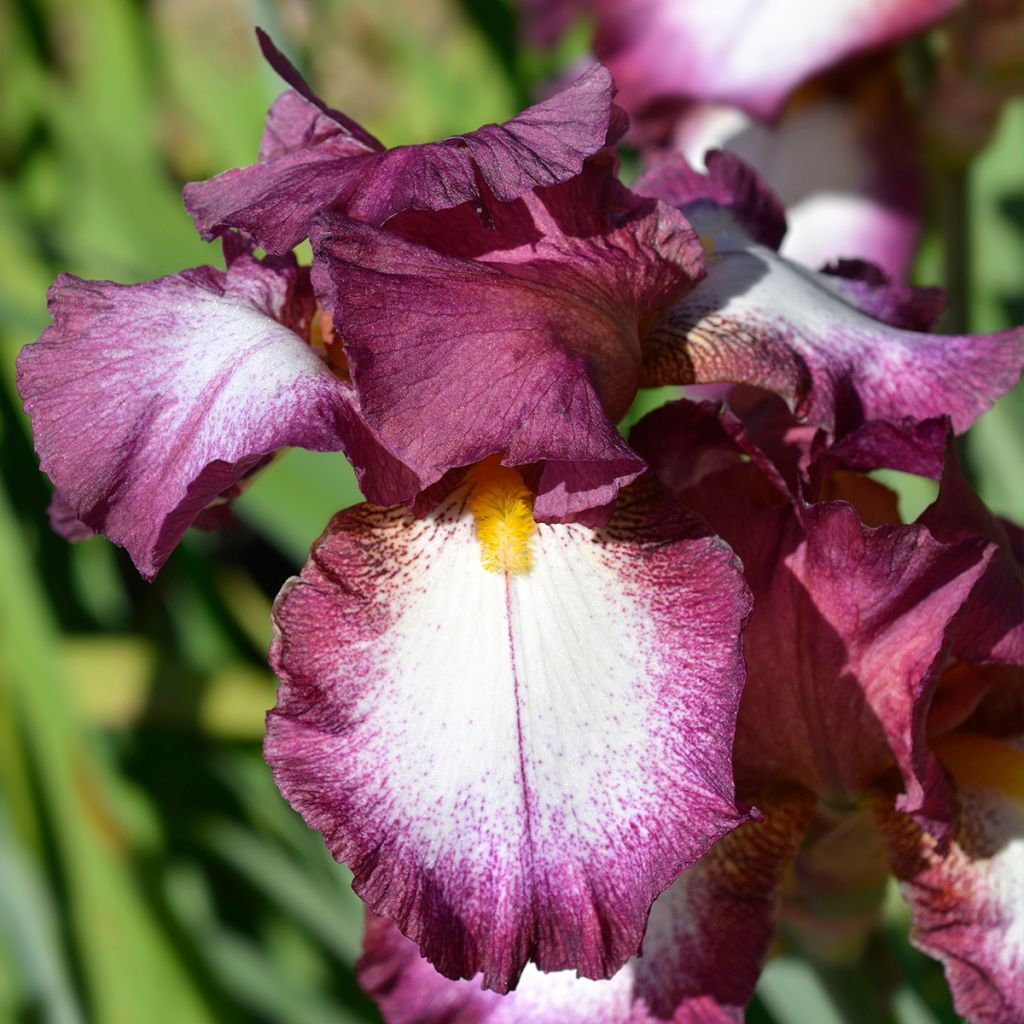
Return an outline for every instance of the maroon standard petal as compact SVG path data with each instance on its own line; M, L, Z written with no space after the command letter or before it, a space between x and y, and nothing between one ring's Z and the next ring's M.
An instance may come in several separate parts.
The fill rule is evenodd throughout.
M313 551L301 577L287 584L276 605L271 661L281 681L277 706L269 715L265 753L282 793L354 873L354 888L373 911L396 921L441 973L453 978L482 974L485 985L504 992L530 960L544 970L577 969L589 978L609 977L638 949L653 898L745 816L733 801L730 750L742 676L738 633L749 604L731 551L657 492L635 486L620 496L610 527L595 531L576 524L532 525L527 509L516 523L520 561L502 572L487 560L486 508L474 482L455 491L429 518L416 520L401 508L357 507L337 515Z
M448 213L397 218L398 230L434 248L343 217L325 217L314 230L314 281L342 336L364 413L385 444L415 471L424 488L454 466L467 465L499 451L508 465L542 464L534 513L538 519L560 522L610 502L619 488L640 473L644 465L619 436L612 422L624 413L635 395L641 364L640 329L644 320L667 306L701 273L701 247L685 219L666 205L633 196L612 180L607 167L592 167L574 182L537 192L526 202L494 205L494 229L487 233L465 207ZM449 241L462 256L473 252L485 259L457 258L437 250Z
M226 272L205 266L134 286L86 281L62 274L48 296L54 324L18 358L18 387L30 416L41 464L81 523L127 548L142 575L153 577L187 527L211 501L224 494L281 446L296 445L316 450L347 449L387 485L406 472L382 450L360 419L352 386L337 378L305 341L313 306L307 280L291 260L264 265L239 254Z
M323 104L262 32L260 41L269 60L296 91L280 98L270 113L258 164L225 172L212 179L185 186L185 203L203 237L209 239L233 227L245 230L270 252L286 252L308 234L310 222L321 209L341 209L356 218L380 225L405 209L444 209L480 198L481 181L498 200L511 200L533 188L566 180L579 172L585 159L602 148L621 124L612 104L613 86L609 72L596 64L563 91L501 124L486 125L470 133L427 144L386 149L355 122Z

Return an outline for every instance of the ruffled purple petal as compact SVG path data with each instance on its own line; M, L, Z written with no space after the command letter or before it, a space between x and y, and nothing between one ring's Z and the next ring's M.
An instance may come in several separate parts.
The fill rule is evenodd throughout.
M776 115L793 89L807 78L851 55L889 44L934 22L952 9L956 0L843 0L801 8L798 17L786 0L766 0L753 6L744 0L724 0L711 6L701 0L590 0L597 20L594 52L610 68L621 91L621 104L631 112L671 100L701 99L734 104L765 120Z
M1013 541L1014 526L996 519L973 491L964 477L957 458L953 438L948 436L945 445L945 463L938 498L918 519L934 536L947 543L954 543L966 537L982 538L995 546L995 552L990 565L968 603L963 624L953 649L953 655L973 663L1005 663L1024 666L1024 571Z
M498 451L507 465L542 464L534 513L541 520L562 521L605 504L644 467L613 427L635 396L641 364L639 325L656 310L665 308L702 273L700 245L688 224L675 210L651 200L637 200L618 185L610 191L606 168L564 186L539 191L527 202L503 204L486 253L478 251L485 239L451 229L466 222L466 208L435 215L399 218L398 229L435 249L342 217L324 218L314 230L314 281L342 336L364 413L384 443L415 471L423 488L456 466L468 465ZM463 255L470 249L483 259L457 258L435 250L449 240ZM600 205L609 194L616 204Z
M531 536L532 566L517 574L485 570L464 485L427 519L414 520L403 509L360 506L338 515L315 547L301 577L288 583L277 603L271 660L281 681L277 707L269 715L265 752L283 794L355 874L354 887L372 910L397 922L441 973L453 978L483 974L486 986L505 991L530 960L545 970L576 968L589 978L612 975L638 948L651 902L682 870L745 817L733 803L730 758L732 727L743 673L737 633L749 605L730 551L647 488L624 492L609 528L596 532L577 525L539 525Z
M914 331L929 331L935 326L946 304L946 292L940 287L916 287L892 283L886 273L875 264L858 259L840 259L823 267L822 273L833 276L838 290L854 305L869 316L896 327Z
M371 916L367 926L365 953L358 966L361 984L379 1003L387 1024L648 1024L669 1020L681 1024L739 1024L773 937L777 894L784 874L797 851L814 804L807 793L789 792L770 795L764 805L764 820L745 824L724 837L654 902L641 956L633 959L611 979L595 982L567 971L544 974L529 965L515 990L503 996L481 988L480 979L453 981L438 974L391 922Z
M48 295L54 323L18 356L18 386L31 420L40 463L81 523L127 548L142 575L153 577L188 526L209 503L232 488L279 447L296 445L316 450L340 450L349 440L355 457L379 468L383 478L403 474L360 421L352 386L338 379L303 339L313 308L308 284L292 260L266 265L239 254L227 272L205 266L135 286L86 281L63 274Z
M950 415L957 431L963 431L1018 379L1024 359L1024 327L987 335L939 336L898 329L867 316L845 295L835 276L812 273L750 240L724 210L696 203L683 210L710 247L707 277L657 324L645 341L645 385L731 381L750 384L779 393L800 417L814 424L846 433L866 421Z
M184 187L185 205L207 240L235 227L244 230L270 252L286 252L308 235L310 223L319 211L331 208L377 225L406 209L444 209L480 199L482 185L499 200L511 200L536 187L551 185L580 173L584 160L606 145L611 130L622 130L612 104L613 86L609 72L595 64L562 92L530 108L501 125L488 124L473 132L423 145L386 149L354 122L321 103L286 59L261 35L264 50L295 91L280 98L272 110L262 144L260 162Z
M633 187L638 194L658 198L677 208L707 200L729 211L754 241L775 250L779 249L787 230L785 210L778 198L762 181L755 170L732 153L713 149L705 155L707 173L701 173L679 156L667 157L657 162L640 177Z
M416 944L404 936L393 922L372 914L368 916L363 956L357 965L360 982L369 995L377 1001L386 1024L595 1024L655 1024L654 1018L633 999L631 970L627 967L606 981L581 978L571 971L543 973L531 964L526 967L515 990L503 995L481 987L481 976L468 980L452 980L441 975L420 954Z

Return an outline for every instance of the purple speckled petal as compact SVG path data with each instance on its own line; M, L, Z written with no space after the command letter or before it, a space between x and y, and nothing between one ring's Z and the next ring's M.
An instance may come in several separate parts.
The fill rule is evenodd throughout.
M264 50L295 91L280 98L271 112L257 165L229 170L207 181L185 186L184 203L207 240L233 227L243 229L270 252L286 252L308 234L311 221L318 212L328 208L344 210L351 216L379 225L406 209L444 209L481 198L481 181L498 200L511 200L538 186L547 186L570 178L581 170L584 160L601 149L621 125L612 105L613 85L609 72L596 64L561 92L500 125L490 124L466 134L422 145L385 149L354 122L320 102L285 58L261 35Z
M885 45L928 25L950 11L957 0L839 0L802 7L798 15L786 0L763 0L754 6L745 0L720 0L711 7L703 0L589 0L597 20L594 53L609 66L620 89L622 105L631 112L665 100L702 99L734 104L765 120L776 115L792 90L805 79L853 54Z
M650 485L635 486L621 495L608 529L541 524L531 536L532 566L514 575L485 570L464 485L426 519L414 519L402 508L355 507L334 517L299 578L287 584L276 605L271 661L281 681L277 706L269 715L265 754L283 794L354 873L354 887L372 910L396 921L440 971L451 978L483 974L487 987L507 990L529 960L546 970L577 968L588 977L609 977L638 949L651 901L745 815L733 803L730 752L742 673L738 633L749 603L730 551Z
M1024 785L1024 741L1019 737L1004 741L974 733L953 734L935 743L938 753L955 786L958 816L950 843L941 845L906 816L884 806L878 816L892 865L911 910L914 944L943 963L958 1014L974 1024L1016 1024L1024 1019Z
M597 191L576 206L564 200L592 187L576 181L538 192L527 202L500 204L490 252L480 252L482 231L450 232L453 225L466 222L467 209L397 219L402 234L439 246L449 237L464 256L470 250L487 259L457 258L386 231L340 217L323 217L314 230L314 281L342 336L364 413L385 444L415 470L424 488L450 469L501 451L508 466L543 462L534 516L558 522L611 501L617 490L644 468L613 427L635 396L641 364L639 325L656 310L667 308L702 272L702 250L687 221L672 208L613 187L607 212L597 201L608 191L608 169L591 169L583 177Z
M48 295L54 323L18 356L18 387L30 415L41 464L80 521L127 548L142 575L153 577L188 526L211 501L228 491L279 447L297 445L316 450L339 450L346 436L357 460L379 462L384 480L404 472L378 448L359 418L352 386L338 379L304 340L313 306L307 277L288 259L265 265L239 254L226 272L205 266L135 286L86 281L63 274Z
M863 313L843 292L843 283L833 275L815 274L750 240L725 210L697 203L683 210L710 247L706 278L655 326L644 345L646 385L732 381L755 385L779 393L800 417L816 425L846 433L867 420L950 415L958 432L964 430L1019 378L1024 357L1024 327L989 335L938 336L894 328Z
M645 1008L634 1001L631 968L627 967L610 979L596 980L578 977L574 971L540 972L533 963L526 966L515 990L503 995L481 987L482 977L465 980L451 980L438 973L419 953L418 947L390 921L372 914L368 916L363 956L357 965L361 984L379 1005L386 1024L595 1024L657 1024Z
M515 991L503 996L481 988L480 979L453 981L438 974L391 922L369 916L364 955L358 965L360 982L378 1002L388 1024L645 1024L671 1020L677 1024L738 1024L751 997L774 933L776 895L785 870L796 853L814 804L808 793L793 791L768 795L762 807L764 821L746 823L718 841L698 863L684 872L653 904L641 957L634 958L611 979L593 982L567 971L544 974L528 965Z

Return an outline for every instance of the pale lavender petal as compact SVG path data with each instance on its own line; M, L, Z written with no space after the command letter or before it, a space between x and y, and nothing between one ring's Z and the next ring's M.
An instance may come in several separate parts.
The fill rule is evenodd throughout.
M487 986L504 991L530 960L546 971L577 967L587 977L607 977L637 951L652 899L719 837L745 818L733 803L730 761L732 729L742 676L738 632L749 605L730 551L656 493L635 487L620 497L611 526L596 532L577 525L539 525L531 536L532 566L516 574L486 571L463 486L428 518L415 520L400 508L357 507L337 516L314 549L301 578L287 584L276 606L272 662L281 680L277 708L269 714L265 752L282 793L354 871L356 890L372 910L396 921L441 972L454 978L483 974Z
M403 472L379 449L374 452L372 433L360 423L352 386L338 379L303 339L312 311L312 294L293 260L267 265L239 255L227 273L207 266L138 285L91 282L62 274L48 295L54 324L18 357L18 387L30 415L41 464L80 521L127 548L140 572L151 579L198 513L283 446L297 445L317 450L339 450L350 440L358 458L379 458L383 478Z
M894 870L911 910L914 944L943 963L958 1014L974 1024L1008 1024L1024 1020L1024 785L1024 744L1019 737L1007 742L971 733L949 735L935 745L954 783L959 814L951 841L943 845L915 825L911 819L888 808L881 809L880 821Z
M785 206L789 228L781 248L782 254L812 269L850 257L878 263L897 283L906 280L919 240L924 180L916 123L907 109L902 81L889 63L864 65L855 73L821 79L795 98L773 125L759 123L735 108L696 103L683 110L673 128L672 145L699 167L707 150L728 149L757 169Z
M923 419L950 414L957 431L964 430L1018 379L1024 359L1024 327L987 335L939 336L898 329L869 317L848 299L834 276L813 273L748 239L725 211L698 204L683 210L710 247L707 277L656 325L645 344L645 384L733 381L755 385L780 394L797 414L810 423L846 433L867 420Z
M597 20L594 52L610 68L621 91L621 104L631 112L665 100L702 99L734 104L765 120L776 115L793 89L807 78L851 55L885 45L922 28L949 12L957 0L842 0L801 7L798 16L787 0L765 0L752 6L747 0L723 0L711 6L701 0L590 0Z
M264 51L295 91L282 97L272 109L257 165L226 171L212 179L185 186L184 203L207 240L235 227L244 230L270 252L286 252L308 234L311 221L321 209L340 209L359 219L379 225L406 209L444 209L480 199L482 187L500 200L512 200L530 189L566 180L580 171L586 158L599 151L622 126L612 104L613 86L610 74L598 64L591 67L563 91L500 125L490 124L466 134L422 145L385 149L354 122L322 103L278 50L261 34Z

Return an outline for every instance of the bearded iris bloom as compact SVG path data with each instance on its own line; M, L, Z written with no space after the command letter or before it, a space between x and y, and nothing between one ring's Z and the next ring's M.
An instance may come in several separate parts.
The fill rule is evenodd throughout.
M717 911L695 887L726 833L749 834L751 817L803 821L805 801L757 786L762 812L736 799L731 756L743 674L741 636L750 594L730 547L647 476L645 459L615 429L641 386L741 381L775 390L806 423L846 434L875 418L946 412L964 429L1019 372L1021 332L941 339L919 332L931 303L879 283L858 263L855 277L815 277L775 254L785 223L779 204L741 163L713 157L707 177L668 163L626 190L607 148L623 131L607 73L595 68L566 91L505 124L426 146L386 150L355 123L322 103L265 39L266 54L293 88L272 108L258 163L189 187L185 199L204 235L224 237L228 269L200 268L134 286L60 278L51 296L54 325L19 357L19 381L43 464L76 519L127 547L143 575L153 576L189 523L230 496L283 445L346 451L370 503L338 514L276 604L272 663L283 684L268 723L266 755L282 792L354 872L356 889L374 912L397 923L442 973L506 991L528 964L606 979L638 951L652 901L691 865L672 891L706 917ZM772 827L762 871L775 880L799 830ZM303 269L286 250L309 233L314 265ZM669 987L651 1005L675 1005Z
M867 419L951 414L958 431L965 428L1018 378L1024 349L1021 329L991 335L937 336L920 331L938 309L935 294L887 286L859 262L836 268L852 277L812 273L776 253L786 225L779 202L742 163L727 154L712 156L709 176L697 174L679 159L668 161L636 182L646 200L622 188L604 162L593 159L580 176L509 204L488 204L488 228L469 206L425 215L402 214L383 229L327 214L313 230L314 280L344 340L367 421L426 485L453 468L500 449L510 464L544 461L536 488L535 515L541 521L606 518L615 493L645 467L613 427L641 387L734 381L774 390L809 424L848 431ZM465 387L475 400L456 421L444 413Z

